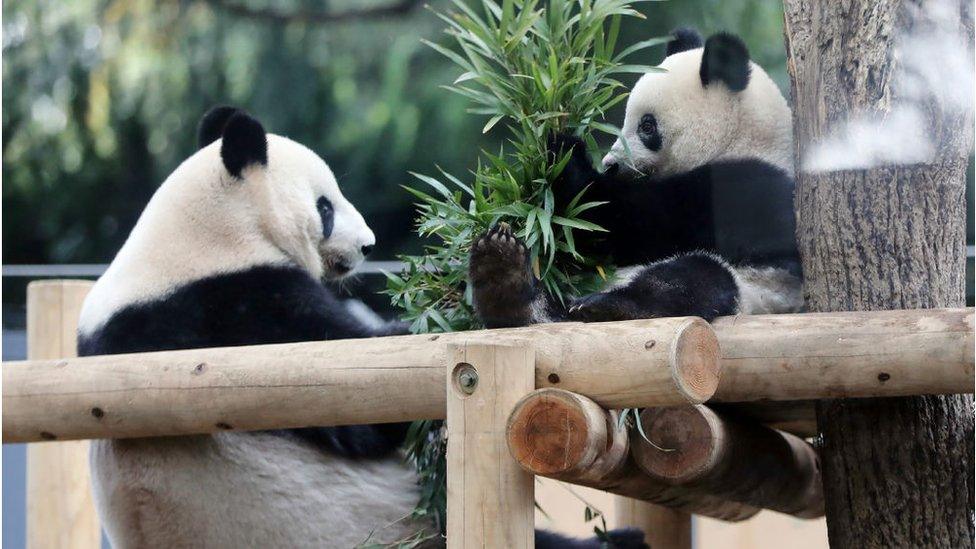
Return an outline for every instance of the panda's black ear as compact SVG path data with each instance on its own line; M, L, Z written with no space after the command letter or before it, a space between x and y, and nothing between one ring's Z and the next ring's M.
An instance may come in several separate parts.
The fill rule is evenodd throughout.
M703 39L700 33L696 29L684 27L675 29L669 34L674 38L667 44L666 51L666 57L682 52L702 47L703 43Z
M707 86L711 83L717 81L724 82L731 91L736 92L744 90L749 82L751 68L748 50L742 40L737 36L727 33L719 33L709 37L705 44L700 69L700 76L703 86Z
M203 148L220 138L229 119L236 113L241 112L239 108L228 106L217 106L210 109L199 122L197 132L198 150Z
M263 126L255 119L241 111L232 115L224 126L220 153L224 164L229 173L239 179L245 167L255 164L267 165L267 138Z

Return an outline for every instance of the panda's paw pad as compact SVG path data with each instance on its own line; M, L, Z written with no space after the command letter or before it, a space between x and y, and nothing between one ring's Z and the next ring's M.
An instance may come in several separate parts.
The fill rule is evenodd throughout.
M628 320L639 318L633 314L633 306L629 299L609 293L594 293L577 299L570 306L568 310L568 316L572 321L591 322L598 322Z
M531 272L528 267L528 251L526 247L515 235L512 229L507 223L502 222L497 224L474 242L471 249L470 260L470 273L472 281L475 285L516 279L520 282Z

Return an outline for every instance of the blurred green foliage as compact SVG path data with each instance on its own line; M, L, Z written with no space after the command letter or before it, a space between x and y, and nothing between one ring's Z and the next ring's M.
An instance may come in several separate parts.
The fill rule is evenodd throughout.
M376 258L421 251L413 229L413 198L399 186L411 182L408 172L437 173L435 165L460 176L475 168L479 149L497 150L505 132L481 133L486 118L467 114L468 100L439 88L453 81L457 73L449 60L421 44L421 38L447 45L442 22L422 6L383 17L321 22L302 14L341 12L397 4L397 0L234 0L216 1L194 0L9 0L3 3L3 239L5 263L104 262L113 257L156 187L194 148L196 122L212 104L227 103L246 108L261 119L271 132L289 136L321 154L333 168L346 194L362 211L380 239ZM787 91L780 3L757 0L735 2L675 0L637 5L649 18L623 22L619 41L625 45L665 33L677 26L696 26L705 33L726 29L742 34L755 57ZM659 49L633 55L632 63L658 64L662 54ZM234 5L257 11L270 10L282 17L242 14ZM613 124L622 120L622 104L606 118ZM431 0L433 8L446 8L445 0ZM636 77L621 78L629 86Z

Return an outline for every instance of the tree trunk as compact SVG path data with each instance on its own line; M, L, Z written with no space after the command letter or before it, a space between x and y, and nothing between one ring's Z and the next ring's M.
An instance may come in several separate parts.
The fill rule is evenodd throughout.
M907 49L925 46L904 41L906 36L963 37L964 71L971 71L972 8L969 0L934 1L866 0L784 0L788 63L792 81L797 170L796 208L808 306L811 311L865 310L959 306L965 303L965 172L973 144L971 94L967 106L953 103L942 93L921 93L904 77ZM973 399L968 396L926 396L922 397L820 401L817 406L829 536L831 547L973 547L974 465ZM873 168L815 172L803 169L806 156L825 136L836 135L850 119L863 116L890 117L905 105L917 109L924 122L912 131L931 137L935 152L923 161L905 165L882 161ZM942 86L955 86L973 76L949 72L947 60L935 55L926 61L942 68Z

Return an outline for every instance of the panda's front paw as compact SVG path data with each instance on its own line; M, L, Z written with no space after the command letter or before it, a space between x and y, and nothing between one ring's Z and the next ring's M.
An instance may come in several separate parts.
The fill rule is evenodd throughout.
M500 222L475 241L471 248L469 270L470 278L475 289L489 285L506 285L531 283L531 273L527 248L514 234L508 223Z
M532 304L539 294L530 265L528 249L514 234L510 226L505 223L499 223L473 243L470 254L469 273L474 304L477 314L487 327L519 326L531 323L533 319Z
M615 293L594 293L577 299L570 305L567 316L571 320L585 322L600 322L630 320L649 317L646 315L642 315L636 305L630 298Z

